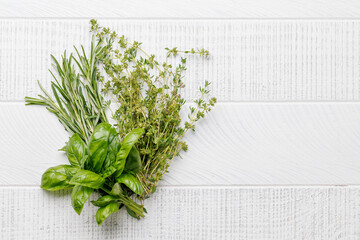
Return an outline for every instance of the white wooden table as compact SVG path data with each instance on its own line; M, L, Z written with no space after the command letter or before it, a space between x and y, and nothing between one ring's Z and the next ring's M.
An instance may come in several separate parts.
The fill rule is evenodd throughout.
M198 1L182 0L153 1L139 0L134 1L44 0L0 0L0 239L360 239L360 1L341 0L287 0ZM49 167L66 162L65 156L56 151L69 137L56 118L41 107L24 107L23 96L35 96L39 91L37 79L48 89L51 78L47 70L51 65L50 54L57 56L74 45L89 44L89 18L97 18L101 25L112 27L132 39L142 41L145 49L158 55L164 54L164 47L178 46L184 48L198 47L209 49L213 56L208 60L190 59L184 95L190 103L197 95L197 86L207 80L212 82L212 92L220 102L205 120L200 122L196 133L188 135L189 151L175 161L157 191L146 203L149 214L141 221L134 220L121 211L98 228L94 218L96 209L88 204L80 217L72 210L68 192L47 193L39 188L41 174Z

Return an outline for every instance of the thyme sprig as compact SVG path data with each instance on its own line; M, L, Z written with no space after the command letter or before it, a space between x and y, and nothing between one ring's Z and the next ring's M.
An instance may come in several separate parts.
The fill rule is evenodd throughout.
M210 83L206 80L204 87L199 88L201 97L194 101L195 106L190 106L188 118L182 125L180 112L186 101L180 94L185 85L183 81L187 58L181 56L179 65L175 66L168 63L168 58L177 56L181 54L194 54L204 57L209 57L209 52L204 49L193 49L184 51L177 48L166 48L166 60L162 64L157 61L155 55L146 53L141 47L141 43L136 41L130 43L124 35L119 35L108 28L100 27L96 20L91 20L91 28L99 42L103 43L106 50L98 59L102 64L109 79L101 78L104 87L102 90L119 104L112 117L117 123L118 133L122 135L137 127L145 129L145 135L137 144L142 160L142 169L137 175L142 184L145 191L142 197L144 198L155 190L156 186L168 169L172 161L182 150L186 151L188 147L183 138L189 129L195 131L195 123L202 118L209 112L216 102L216 98L211 98L207 101L205 100L209 92Z

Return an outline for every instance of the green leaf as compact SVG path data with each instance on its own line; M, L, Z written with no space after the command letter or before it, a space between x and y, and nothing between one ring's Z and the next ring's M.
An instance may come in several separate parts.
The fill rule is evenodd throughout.
M144 129L140 128L136 128L126 135L121 145L121 147L118 153L117 154L115 163L106 169L103 175L106 177L111 175L116 171L118 171L116 175L120 175L124 169L125 167L126 160L128 156L130 151L134 145L143 134L144 133Z
M80 167L80 168L84 166L84 161L86 160L86 156L87 152L86 145L79 135L77 134L73 134L73 135L69 140L68 144L66 146L65 150L71 165Z
M109 137L111 129L111 125L107 123L101 123L96 126L96 127L92 135L91 135L88 148L89 158L87 166L87 170L88 169L100 174L102 167L107 155L109 142Z
M99 208L96 214L96 220L99 226L100 225L101 225L103 221L113 213L118 211L119 209L119 204L117 203L110 203L104 207Z
M53 167L52 167L46 170L42 176L41 184L41 188L42 188L49 191L55 191L68 188L72 188L74 186L70 183L70 179L76 174L76 172L80 170L79 168L73 167L69 165L61 165Z
M121 146L119 138L115 128L112 127L110 130L109 138L108 142L108 146L107 155L104 162L103 169L107 169L108 168L115 163L117 154L120 149Z
M137 178L133 175L129 173L125 173L127 174L123 174L116 178L116 179L119 183L123 183L124 184L134 192L139 195L140 195L143 193L143 189L140 183Z
M88 170L79 170L72 178L70 181L70 184L77 185L79 185L95 189L98 189L102 187L105 181L106 180L102 177L100 175Z
M125 205L128 214L134 218L138 219L139 221L140 217L135 214L135 212L134 212L126 206Z
M66 152L66 149L67 145L63 146L62 148L58 149L58 151L62 151Z
M96 201L91 201L91 203L95 206L100 207L104 207L110 203L115 202L116 198L114 196L108 195L104 195L106 196L101 197Z
M126 161L125 169L129 170L135 173L135 174L141 170L141 158L139 152L135 146L133 146L130 151Z
M94 190L93 188L86 187L78 185L77 185L73 188L71 197L72 205L75 211L80 215L82 210L85 203L88 199Z
M111 192L110 193L115 196L118 196L123 192L119 183L115 183L112 188Z

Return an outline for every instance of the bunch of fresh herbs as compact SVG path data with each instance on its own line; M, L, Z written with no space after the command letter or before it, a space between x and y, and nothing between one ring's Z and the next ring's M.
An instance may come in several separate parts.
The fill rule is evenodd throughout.
M186 69L186 58L181 58L178 66L172 66L168 60L180 54L196 54L208 58L209 52L204 49L181 51L177 48L167 49L166 58L163 63L159 63L154 55L146 53L139 42L129 42L125 37L107 28L100 27L95 20L91 20L91 29L93 36L89 55L82 46L80 51L75 48L76 55L67 56L65 51L60 64L52 55L55 72L51 72L54 79L51 83L51 95L39 84L43 94L36 98L25 97L26 104L43 105L51 112L55 114L67 131L73 134L64 149L71 165L62 165L48 169L44 174L42 180L42 188L49 190L72 188L72 203L76 212L80 214L83 206L92 192L97 191L101 197L92 203L99 208L97 215L97 221L100 225L106 217L124 205L130 215L136 218L144 217L144 199L156 190L156 186L168 169L173 159L180 154L181 150L187 151L187 146L182 137L190 130L195 131L195 123L209 112L216 102L215 98L207 99L210 83L206 81L204 87L199 88L200 96L190 107L187 120L182 121L180 112L185 103L180 91L185 87L183 80ZM115 125L109 124L107 113L110 113ZM136 203L134 198L129 197L135 194L141 204Z

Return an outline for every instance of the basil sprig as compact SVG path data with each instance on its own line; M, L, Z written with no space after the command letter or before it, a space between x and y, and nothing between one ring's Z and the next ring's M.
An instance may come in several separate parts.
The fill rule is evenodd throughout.
M64 149L67 155L70 165L61 165L49 168L45 172L42 176L41 188L50 191L55 191L63 189L72 189L71 201L75 211L80 215L84 205L92 193L95 191L99 192L101 196L97 201L92 201L93 205L99 207L96 217L97 223L100 225L111 214L117 211L120 206L125 206L130 215L136 218L144 217L145 209L140 205L134 202L129 196L132 194L142 195L143 191L142 186L135 174L141 169L141 160L140 155L135 145L138 140L143 134L144 130L140 128L134 129L124 137L121 143L117 134L116 129L107 123L100 123L95 128L87 144L83 141L79 135L75 133L69 140Z

